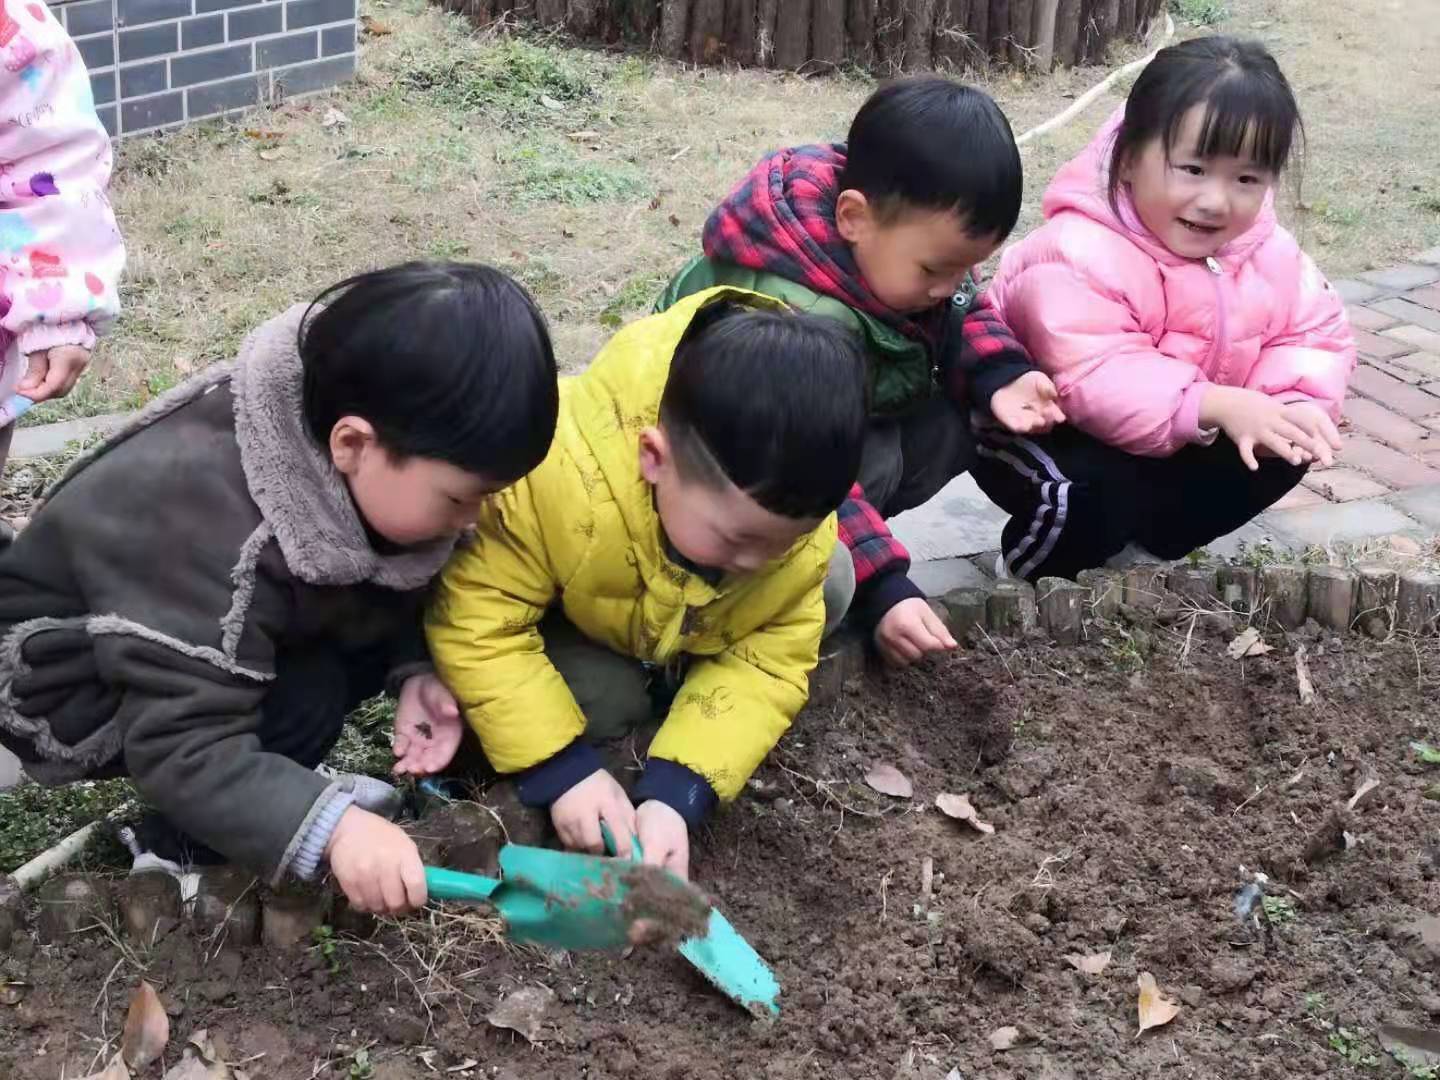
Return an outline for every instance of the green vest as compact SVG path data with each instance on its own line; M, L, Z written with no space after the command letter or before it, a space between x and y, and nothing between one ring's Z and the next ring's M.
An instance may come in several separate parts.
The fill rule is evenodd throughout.
M752 270L699 255L690 261L670 282L654 305L654 312L664 311L683 297L713 286L729 285L771 296L802 312L834 319L862 337L869 362L871 412L880 416L907 413L928 399L938 389L939 373L928 344L905 337L899 331L868 314L772 272ZM956 295L961 315L973 300L973 291Z

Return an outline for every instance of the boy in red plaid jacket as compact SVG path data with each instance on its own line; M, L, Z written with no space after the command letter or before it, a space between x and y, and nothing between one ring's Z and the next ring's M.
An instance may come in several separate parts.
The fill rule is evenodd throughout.
M976 288L972 270L994 254L1017 222L1022 196L1022 168L1010 125L985 93L933 76L896 81L872 94L853 119L846 144L805 146L778 151L761 160L709 218L703 234L704 253L678 273L655 306L661 311L682 297L717 284L734 285L777 297L804 311L839 319L863 338L870 363L872 416L859 483L840 511L840 536L853 557L856 590L850 616L870 631L884 659L900 667L956 644L908 575L910 558L883 520L928 500L974 461L972 422L996 424L1018 434L1043 432L1064 419L1055 390Z

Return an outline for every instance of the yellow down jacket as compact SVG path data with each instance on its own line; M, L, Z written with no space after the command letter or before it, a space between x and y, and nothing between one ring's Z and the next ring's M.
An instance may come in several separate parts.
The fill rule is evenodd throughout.
M490 501L480 518L475 539L454 557L442 575L426 624L430 648L440 675L454 692L493 766L502 773L520 772L565 752L584 731L585 720L563 679L546 657L537 624L554 604L588 638L617 652L664 667L685 653L692 657L687 675L650 750L650 758L680 764L705 779L721 800L733 799L808 698L808 676L816 663L824 619L822 586L837 532L833 514L780 559L754 575L726 577L714 586L669 559L650 487L640 472L639 434L654 424L673 353L694 315L708 303L729 297L756 306L781 306L756 294L719 287L692 295L664 312L635 322L617 333L583 374L562 380L559 421L552 449L537 470Z

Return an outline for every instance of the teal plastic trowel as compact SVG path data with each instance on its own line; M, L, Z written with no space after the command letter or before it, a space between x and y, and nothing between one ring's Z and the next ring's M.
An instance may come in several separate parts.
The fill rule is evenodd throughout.
M709 982L753 1015L762 1018L778 1016L781 988L771 969L753 948L721 913L711 906L704 933L682 938L678 950ZM632 837L632 859L636 862L644 857L638 838ZM608 850L615 851L614 840L608 829L602 825L602 833Z
M427 889L433 899L481 902L492 906L505 922L508 936L517 942L575 950L619 950L631 945L679 939L704 929L711 906L699 890L660 868L635 865L614 859L519 845L505 845L499 851L500 878L493 878L434 867L425 868Z

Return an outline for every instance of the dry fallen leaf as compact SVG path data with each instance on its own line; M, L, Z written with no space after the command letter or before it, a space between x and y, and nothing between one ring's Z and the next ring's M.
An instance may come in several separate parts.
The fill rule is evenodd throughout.
M1263 655L1274 650L1273 647L1267 644L1262 640L1260 630L1254 627L1248 627L1233 640L1227 648L1227 654L1233 659L1239 659Z
M82 1080L130 1080L130 1073L123 1062L121 1054L117 1053L112 1058L105 1068L101 1071L82 1078Z
M1071 966L1086 975L1098 975L1107 967L1110 962L1112 954L1108 950L1097 954L1085 955L1075 953L1067 954L1064 958Z
M1136 1037L1148 1029L1166 1024L1173 1020L1180 1010L1179 1004L1163 996L1152 974L1148 972L1140 972L1137 981L1139 990L1138 1006L1139 1029Z
M995 1051L1002 1052L1010 1049L1015 1046L1020 1039L1020 1032L1018 1028L1011 1026L1006 1026L996 1029L989 1037L990 1044Z
M1316 696L1306 659L1306 646L1302 644L1297 649L1295 655L1295 663L1299 696L1302 705L1311 705L1314 701Z
M387 24L369 15L361 15L360 21L366 34L372 36L387 36L393 34L393 28Z
M321 123L322 127L327 128L332 128L346 125L350 122L348 116L338 109L332 106L326 109L326 111L322 118Z
M292 152L289 147L281 146L260 150L258 154L260 159L267 162L271 162L284 159L291 156Z
M565 108L564 104L551 96L541 93L538 98L540 104L545 108L552 111L559 111Z
M546 1014L555 995L547 986L523 987L508 995L488 1014L487 1019L492 1026L515 1031L532 1044L538 1040Z
M142 1071L160 1056L169 1040L169 1019L153 987L143 979L132 995L122 1037L122 1054L125 1064L135 1071Z
M445 1070L448 1073L466 1072L476 1067L479 1063L476 1059L470 1058L466 1058L462 1063L456 1066L450 1067Z
M1379 786L1379 780L1372 776L1363 781L1347 803L1347 810L1353 811L1360 800L1367 794Z
M865 777L865 783L876 791L896 798L909 798L913 796L913 786L910 780L892 765L885 763L873 765Z
M580 131L567 133L566 137L572 140L579 141L591 140L599 138L601 133L597 131L590 130Z
M943 793L936 797L935 806L952 819L965 822L978 831L985 834L993 834L996 829L993 825L978 818L977 814L967 795Z

